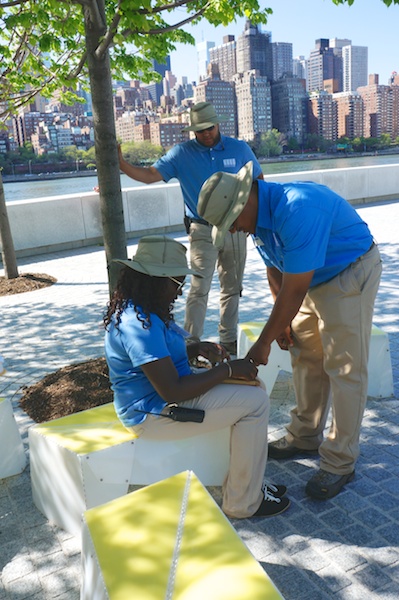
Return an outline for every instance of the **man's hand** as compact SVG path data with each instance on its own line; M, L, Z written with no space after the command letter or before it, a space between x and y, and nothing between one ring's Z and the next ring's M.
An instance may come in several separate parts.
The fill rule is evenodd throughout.
M268 358L270 353L270 344L262 342L260 339L251 347L246 356L249 360L253 361L255 365L264 364L265 366L268 362Z
M287 350L294 345L292 335L291 327L287 327L279 336L277 336L276 340L279 346L282 350Z

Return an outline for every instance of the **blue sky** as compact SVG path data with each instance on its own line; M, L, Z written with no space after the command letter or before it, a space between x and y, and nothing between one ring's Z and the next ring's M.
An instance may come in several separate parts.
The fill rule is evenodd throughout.
M386 84L392 71L399 71L399 4L387 8L381 0L356 0L352 6L343 5L337 6L330 0L260 0L260 5L272 8L273 12L263 29L272 32L272 42L292 42L294 56L303 55L307 58L314 47L316 38L341 38L350 39L353 45L368 46L368 72L380 74L380 84ZM197 80L197 69L196 52L194 47L179 45L176 52L171 54L171 64L172 72L179 77L186 74L190 80ZM193 34L197 41L205 40L214 41L216 45L221 44L224 35L231 34L237 37L243 30L245 20L241 19L227 28L215 28L204 22L196 27L186 26L187 31Z

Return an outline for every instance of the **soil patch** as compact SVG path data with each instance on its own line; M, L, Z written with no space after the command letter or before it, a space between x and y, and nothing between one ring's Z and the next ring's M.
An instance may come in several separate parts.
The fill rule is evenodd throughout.
M108 369L105 358L101 357L84 362L63 367L57 371L46 376L36 384L24 388L20 403L21 408L36 422L43 422L71 414L113 401L113 394L110 388Z
M3 276L0 276L0 296L3 296L17 294L35 290L50 286L57 282L57 279L51 276L45 274L31 273L27 273L21 274L16 278L8 279Z
M36 384L24 388L20 403L21 408L36 422L43 422L71 414L113 401L113 395L110 387L107 364L104 357L64 367L46 376ZM13 295L36 290L53 285L58 280L50 275L36 273L23 273L16 278L10 279L0 276L0 296Z

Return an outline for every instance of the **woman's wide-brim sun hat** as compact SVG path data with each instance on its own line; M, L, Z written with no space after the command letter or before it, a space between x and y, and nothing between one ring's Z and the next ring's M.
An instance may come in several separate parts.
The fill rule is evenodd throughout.
M200 131L209 128L216 124L227 121L227 117L217 115L214 106L208 102L200 102L193 106L190 111L190 125L183 128L182 131Z
M156 277L182 276L191 274L201 277L203 276L191 269L188 265L186 255L187 250L185 246L179 242L166 236L153 235L140 238L136 252L132 259L123 260L121 259L114 259L115 262L130 268L141 273Z
M213 225L212 232L212 238L213 244L217 247L222 247L226 234L243 210L248 201L253 179L253 162L249 161L240 170L237 174L218 172L205 181L200 191L197 209L199 215L204 219Z

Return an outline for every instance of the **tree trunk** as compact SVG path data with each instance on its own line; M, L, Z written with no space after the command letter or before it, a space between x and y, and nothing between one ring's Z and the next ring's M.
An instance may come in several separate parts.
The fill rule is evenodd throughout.
M8 279L12 279L19 276L15 252L6 206L3 182L0 172L0 240L2 248L2 259L5 272L5 277Z
M95 50L98 46L99 39L104 34L105 30L91 14L87 7L84 12L86 43L88 54L87 60L92 98L96 160L100 192L100 202L102 225L110 291L110 296L115 287L120 267L111 261L116 258L127 258L125 227L124 220L118 155L114 117L112 82L109 55L107 51L100 59L95 56ZM105 9L103 0L96 0L100 16L105 24Z

